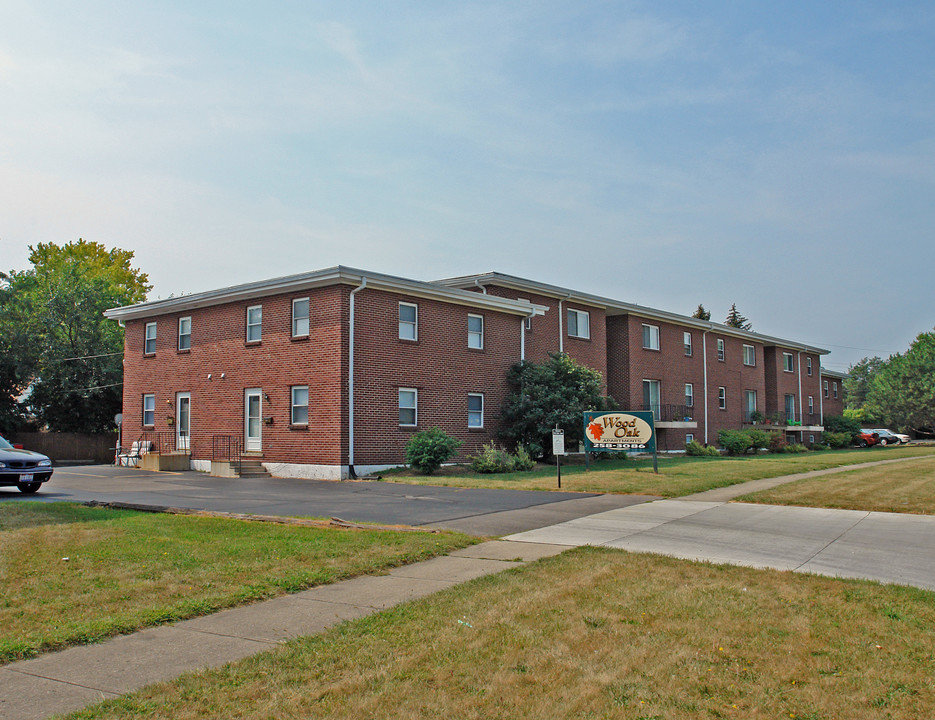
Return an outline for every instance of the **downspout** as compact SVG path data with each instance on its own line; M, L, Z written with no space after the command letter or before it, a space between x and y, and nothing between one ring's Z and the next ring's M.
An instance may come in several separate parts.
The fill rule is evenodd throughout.
M704 411L704 441L706 447L708 443L708 375L707 364L706 335L713 328L709 328L703 331L703 379Z
M535 316L536 313L534 309L530 311L528 316L524 316L521 321L521 342L520 346L521 356L520 360L523 362L525 361L525 346L526 324L527 319L530 319Z
M802 394L801 362L801 351L797 351L797 366L798 384L799 406L799 419L800 423L804 421ZM804 441L804 431L802 431L801 439Z
M487 294L487 291L485 286L480 284L480 278L476 278L474 282L474 284L482 293L483 294Z
M820 356L819 359L819 378L818 391L819 397L820 419L820 424L824 427L823 408L823 399L824 395L823 388L823 381L822 377L820 361Z
M559 352L564 353L563 344L563 302L569 299L571 296L570 294L565 296L565 298L559 300L558 312L559 328Z
M367 279L362 277L361 284L350 293L349 322L349 366L348 389L349 453L348 458L348 472L350 480L358 478L354 466L354 377L355 337L355 294L366 287Z

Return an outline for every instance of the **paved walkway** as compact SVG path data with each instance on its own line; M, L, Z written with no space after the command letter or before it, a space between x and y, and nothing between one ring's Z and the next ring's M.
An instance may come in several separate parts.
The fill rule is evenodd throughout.
M730 498L803 477L857 469L851 467L747 483L675 500L660 500L623 507L609 506L596 497L554 504L543 517L540 508L516 508L523 526L549 519L555 523L451 553L450 555L392 570L387 575L358 578L215 614L71 649L0 667L0 717L4 720L35 720L74 710L191 671L222 665L275 647L291 638L316 633L338 622L359 617L483 576L561 552L575 545L598 545L640 552L651 552L689 559L869 579L935 589L935 517L840 510L772 506L724 502ZM593 514L582 516L580 502L587 502ZM491 526L508 520L491 517Z

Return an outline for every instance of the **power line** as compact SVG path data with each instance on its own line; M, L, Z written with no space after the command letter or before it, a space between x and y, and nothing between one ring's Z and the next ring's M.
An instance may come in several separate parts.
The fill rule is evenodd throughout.
M110 357L119 355L123 355L123 352L118 352L114 353L82 356L56 359L51 359L47 362L63 362L77 360L82 360L106 357Z

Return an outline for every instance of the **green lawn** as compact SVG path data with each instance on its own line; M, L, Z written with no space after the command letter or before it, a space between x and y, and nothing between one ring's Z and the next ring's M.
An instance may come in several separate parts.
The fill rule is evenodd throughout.
M894 447L737 457L701 458L681 456L660 456L658 461L659 475L653 473L651 459L604 460L593 462L591 471L585 471L584 465L562 465L562 490L569 491L654 495L665 497L677 497L757 479L773 477L894 458L935 456L935 446L903 446ZM474 473L463 467L443 468L431 476L419 475L410 470L396 470L383 473L383 479L390 482L458 487L527 490L557 490L555 466L542 467L526 472L492 475Z
M729 718L912 720L935 717L935 690L930 669L935 652L935 594L914 589L788 573L704 564L595 548L580 548L518 569L490 576L288 644L284 647L216 670L193 674L110 701L71 716L85 720L151 717L260 719L325 718L503 718L630 718L678 720Z
M298 590L433 557L476 542L472 537L451 533L335 529L95 508L63 503L0 502L0 664L42 651L91 641Z

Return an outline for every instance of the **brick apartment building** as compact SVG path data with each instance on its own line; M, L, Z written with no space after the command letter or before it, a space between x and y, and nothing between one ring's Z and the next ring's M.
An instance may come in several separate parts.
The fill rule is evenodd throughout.
M551 352L563 352L603 374L608 392L623 409L650 409L655 412L659 449L682 450L687 439L716 444L718 430L739 428L756 421L780 427L790 440L810 442L820 436L823 407L835 399L822 393L824 383L841 381L819 367L823 349L495 272L425 283L344 266L109 310L105 315L125 325L123 444L148 439L160 450L188 454L193 468L210 471L212 461L242 454L259 458L271 473L279 476L341 478L401 463L406 440L416 431L436 426L462 441L461 457L477 453L484 443L495 440L509 366L521 360L542 361Z

